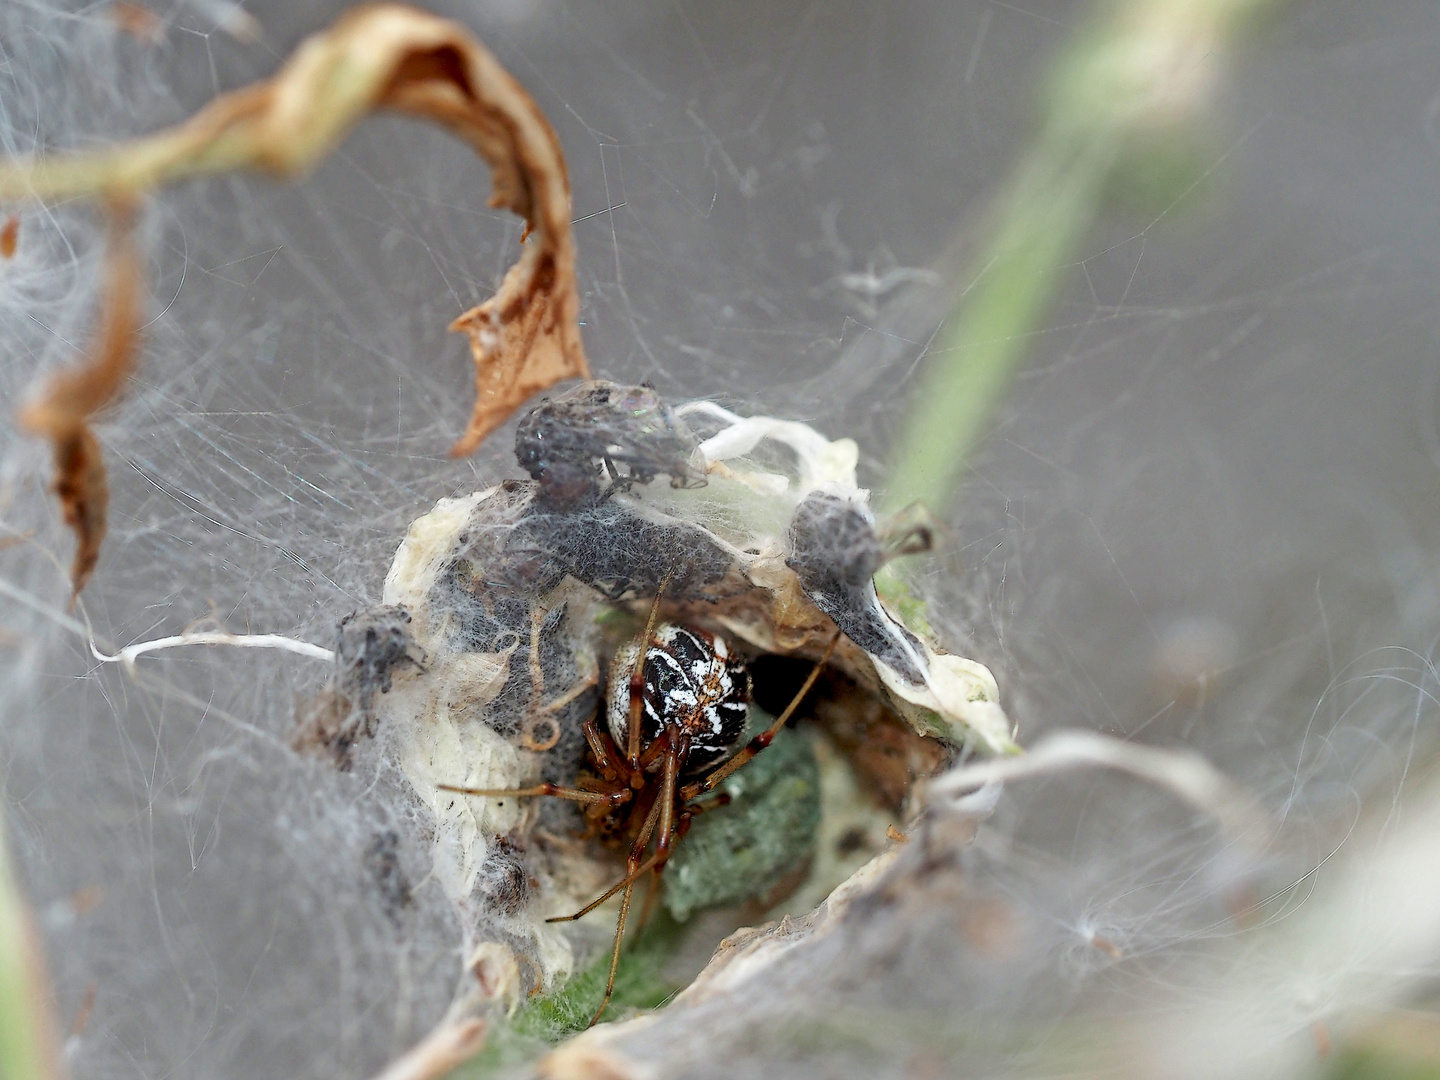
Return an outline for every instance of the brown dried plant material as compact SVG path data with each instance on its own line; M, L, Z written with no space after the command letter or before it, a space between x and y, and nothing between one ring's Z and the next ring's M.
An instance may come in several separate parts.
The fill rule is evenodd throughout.
M263 39L263 29L259 20L237 2L232 4L224 14L217 27L237 41L247 44L257 44Z
M478 1018L459 1016L455 1017L447 1016L422 1040L390 1064L374 1080L439 1080L473 1057L485 1044L488 1032L487 1024Z
M566 378L589 375L578 331L579 310L568 176L558 138L534 101L473 36L453 22L399 4L375 4L354 9L301 45L276 77L221 96L184 124L104 151L0 164L0 199L61 198L90 194L127 202L170 181L242 168L256 168L292 178L308 172L369 111L390 109L437 123L472 146L492 168L492 206L510 209L525 220L527 242L494 297L456 319L451 328L467 334L476 368L477 399L468 425L451 454L469 454L528 397ZM26 420L29 427L51 435L61 470L56 484L81 547L75 566L88 575L104 532L104 471L93 435L64 400L94 402L85 417L109 400L129 364L128 354L111 352L99 347L93 362L55 382L42 402L48 425ZM121 310L118 294L110 296L108 312ZM126 287L111 274L112 295Z
M836 671L812 701L811 712L847 757L864 787L890 811L902 813L917 782L933 777L947 764L949 753L936 739L921 736L879 697Z
M71 570L72 602L92 575L107 527L108 486L99 444L89 425L89 418L116 397L132 365L137 338L141 268L131 234L132 208L118 199L110 203L110 237L106 268L105 307L91 356L86 362L54 377L41 397L22 409L19 419L25 428L50 440L54 449L56 472L53 488L61 503L64 519L78 539Z
M7 260L13 258L18 249L20 221L19 214L9 214L0 228L0 256Z
M165 38L165 22L149 7L134 0L119 0L110 6L109 11L110 18L121 31L137 39L153 45L158 44Z
M93 1015L95 1005L98 994L98 982L92 980L87 985L84 991L81 1002L71 1024L67 1040L77 1040L83 1036Z

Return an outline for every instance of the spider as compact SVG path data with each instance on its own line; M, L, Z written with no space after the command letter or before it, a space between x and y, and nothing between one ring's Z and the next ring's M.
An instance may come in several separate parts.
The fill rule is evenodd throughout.
M439 785L442 789L466 795L497 797L555 797L585 804L586 834L612 846L629 845L626 874L621 880L573 914L549 918L549 922L575 921L623 891L604 995L590 1025L599 1022L613 993L626 922L635 885L648 874L654 874L652 900L666 861L696 816L730 802L723 791L702 802L720 783L770 745L814 685L840 639L838 631L788 706L766 729L741 746L749 711L751 684L747 667L724 639L701 628L656 622L660 598L656 597L643 635L617 650L605 704L582 725L588 747L587 766L574 788L548 783L517 789L486 789ZM615 676L629 668L628 679Z

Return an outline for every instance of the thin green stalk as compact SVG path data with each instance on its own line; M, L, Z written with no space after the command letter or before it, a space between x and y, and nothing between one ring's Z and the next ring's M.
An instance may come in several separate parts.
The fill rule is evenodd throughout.
M966 454L981 437L1028 346L1030 333L1053 295L1059 273L1088 223L1101 186L1099 169L1087 164L1053 184L1038 180L1023 182L987 255L985 266L966 296L941 348L934 352L905 432L902 452L892 482L890 503L895 510L917 500L939 509L963 468ZM1032 171L1041 172L1044 162L1035 162Z
M925 370L915 405L901 436L886 503L892 512L918 499L939 512L951 496L971 449L983 435L1057 289L1062 269L1071 263L1104 202L1149 155L1165 157L1207 111L1232 42L1244 20L1273 0L1125 0L1106 6L1110 16L1081 38L1057 66L1040 133L997 200L990 237L981 247L949 327ZM1195 177L1175 177L1183 185Z
M5 838L0 829L0 1076L10 1080L50 1080L60 1075L49 1011L48 991L41 967L37 932L11 872Z

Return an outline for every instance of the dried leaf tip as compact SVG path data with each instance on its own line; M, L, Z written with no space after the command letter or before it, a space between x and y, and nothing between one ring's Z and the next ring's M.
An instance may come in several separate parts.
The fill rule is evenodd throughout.
M20 219L18 214L12 213L6 217L4 223L0 227L0 258L9 259L14 257L18 249Z
M116 27L124 33L149 45L157 45L164 40L166 27L162 18L148 6L135 0L118 0L109 7L109 14Z
M117 396L134 363L140 310L140 261L132 237L133 205L116 199L109 203L110 235L105 271L105 307L88 360L53 377L40 397L21 410L20 423L29 430L50 440L54 449L55 477L53 484L66 523L76 535L77 545L71 568L72 604L93 573L107 528L109 492L100 446L88 421Z
M100 152L25 161L0 161L0 198L61 198L88 195L109 199L120 221L120 194L131 200L178 179L250 167L290 176L306 173L367 113L385 108L432 121L473 147L492 169L492 206L508 208L524 220L527 242L494 297L456 319L451 328L467 334L476 371L477 401L466 429L451 453L469 454L527 398L563 379L589 375L581 343L568 175L558 138L536 103L485 48L460 25L408 6L386 3L353 8L328 29L305 40L275 77L218 97L188 121L134 142ZM21 414L23 426L52 440L57 460L56 490L78 546L71 580L77 594L93 570L105 532L107 493L104 466L88 418L114 399L133 361L140 269L128 236L128 202L122 239L113 239L101 331L89 361L53 379L43 396ZM18 218L0 230L0 257L13 254ZM114 8L123 16L142 5L119 3Z

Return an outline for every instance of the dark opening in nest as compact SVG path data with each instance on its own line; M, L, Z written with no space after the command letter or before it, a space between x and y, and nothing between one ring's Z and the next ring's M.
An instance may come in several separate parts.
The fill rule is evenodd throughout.
M907 805L916 782L936 774L950 763L955 751L937 740L920 736L896 711L835 667L826 667L796 717L817 724L846 756L869 797L893 813L904 814L917 808ZM784 707L810 674L811 662L800 658L766 653L750 660L755 702L762 710L773 714Z

